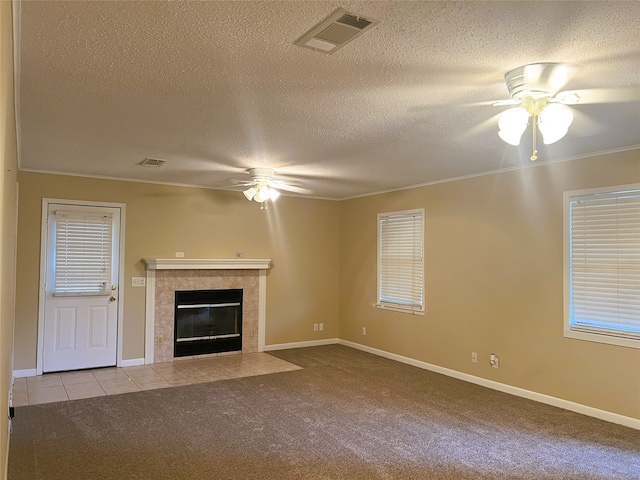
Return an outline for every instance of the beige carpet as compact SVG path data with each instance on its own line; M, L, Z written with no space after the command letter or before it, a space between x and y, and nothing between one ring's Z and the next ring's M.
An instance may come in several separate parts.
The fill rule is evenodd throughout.
M507 395L338 345L319 347L273 352L275 356L302 366L302 370L120 395L16 408L9 454L9 480L152 479L534 479L640 479L640 432L538 403Z

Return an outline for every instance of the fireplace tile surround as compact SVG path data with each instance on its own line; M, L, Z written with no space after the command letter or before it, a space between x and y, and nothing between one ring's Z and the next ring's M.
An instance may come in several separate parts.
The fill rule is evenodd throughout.
M261 352L264 347L264 329L266 305L266 272L270 264L270 259L199 259L142 259L147 268L145 364L176 361L173 354L175 291L190 290L205 290L243 288L242 354Z

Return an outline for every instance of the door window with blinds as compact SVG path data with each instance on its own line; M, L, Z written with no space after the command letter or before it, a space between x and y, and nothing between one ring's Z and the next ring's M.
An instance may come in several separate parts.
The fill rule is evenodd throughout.
M423 257L424 249L424 209L378 214L378 284L377 307L415 314L424 314L424 261Z
M640 348L640 184L619 187L567 192L564 199L565 217L565 242L564 251L565 273L565 336L575 338L632 347Z
M111 293L113 250L113 239L114 231L112 214L95 214L60 210L50 216L54 228L53 243L53 284L52 293L56 296L99 295L107 295Z

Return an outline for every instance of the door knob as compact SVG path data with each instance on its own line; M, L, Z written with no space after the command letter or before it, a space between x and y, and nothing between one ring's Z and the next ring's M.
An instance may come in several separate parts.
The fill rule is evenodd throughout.
M116 297L115 296L111 296L109 299L110 302L114 302L116 299Z

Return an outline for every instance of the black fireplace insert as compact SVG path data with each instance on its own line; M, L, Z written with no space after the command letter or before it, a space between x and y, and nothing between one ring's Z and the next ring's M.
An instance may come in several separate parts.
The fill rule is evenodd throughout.
M188 356L202 354L236 351L242 351L242 309L243 289L225 289L223 290L209 290L175 291L175 300L174 357Z

